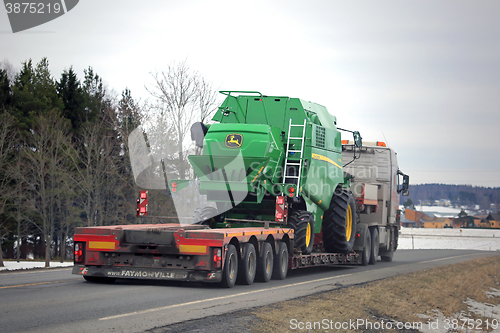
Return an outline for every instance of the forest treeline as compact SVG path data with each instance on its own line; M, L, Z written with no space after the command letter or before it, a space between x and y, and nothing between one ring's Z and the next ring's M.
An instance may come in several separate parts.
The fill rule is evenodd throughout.
M130 132L148 120L163 123L162 131L180 151L176 158L182 160L188 123L197 120L204 121L213 111L216 100L216 93L210 84L197 72L191 71L185 62L169 66L166 70L152 74L153 84L147 89L151 94L151 101L135 101L130 90L125 88L118 97L107 90L102 78L90 67L84 71L83 78L79 78L71 66L57 79L52 78L47 57L35 64L30 60L25 61L17 72L6 62L0 64L0 254L0 266L4 266L2 256L25 258L29 251L37 257L44 257L47 267L51 258L65 259L75 227L135 223L138 188L134 183L128 154L127 139Z
M474 208L477 204L483 210L487 210L491 209L491 204L495 204L497 208L500 201L500 188L481 187L468 185L433 184L432 184L422 184L418 185L410 185L410 195L407 197L402 197L400 201L402 203L410 198L415 205L426 202L428 203L443 199L448 200L454 206L464 206Z

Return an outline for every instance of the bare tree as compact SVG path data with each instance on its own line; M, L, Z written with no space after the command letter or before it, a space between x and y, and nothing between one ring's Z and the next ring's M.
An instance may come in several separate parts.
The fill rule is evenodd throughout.
M12 150L15 144L14 126L15 122L13 117L7 112L0 113L0 267L4 267L1 243L3 235L6 230L7 221L2 219L2 216L5 216L6 207L14 191L12 189L10 182L11 182L9 165L12 160L11 158Z
M200 114L200 121L204 123L212 117L217 109L218 103L217 96L218 96L216 88L214 90L212 83L208 82L204 77L200 77L197 83L198 98Z
M27 139L27 145L23 150L23 156L26 162L24 165L27 172L27 183L28 189L32 194L31 204L33 208L39 215L42 224L38 227L41 231L43 235L45 244L45 267L49 267L51 255L51 248L55 227L57 212L56 207L62 195L63 181L66 176L68 152L71 145L69 134L70 129L69 120L61 118L57 110L49 110L46 115L40 115L36 117L31 134Z
M113 143L114 139L113 132L109 131L106 125L100 119L93 122L88 122L83 125L81 136L76 154L71 155L72 160L77 172L76 182L80 192L82 193L82 203L86 216L86 226L103 225L102 217L103 211L103 196L108 176L113 166L113 160L117 154L116 148Z
M205 121L213 111L216 100L214 92L211 85L196 71L191 71L185 61L181 62L182 63L170 65L166 71L158 72L152 75L154 79L154 86L148 90L159 102L158 107L168 118L177 136L178 164L177 162L178 174L181 179L185 178L187 166L184 154L192 145L186 142L186 137L192 124L196 121Z

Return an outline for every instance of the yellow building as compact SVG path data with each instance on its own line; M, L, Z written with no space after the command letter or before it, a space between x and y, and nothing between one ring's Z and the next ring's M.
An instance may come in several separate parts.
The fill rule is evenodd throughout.
M452 221L448 218L442 218L432 217L424 220L424 227L427 228L439 228L452 227Z

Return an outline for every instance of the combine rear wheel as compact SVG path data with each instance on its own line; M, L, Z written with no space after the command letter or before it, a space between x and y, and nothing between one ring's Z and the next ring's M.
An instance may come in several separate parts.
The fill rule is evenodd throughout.
M215 224L218 213L217 209L214 207L206 206L208 207L199 208L195 210L194 215L194 223L197 224L201 224L208 225L212 226L214 222Z
M345 189L337 189L334 194L329 208L324 215L322 230L323 230L323 240L326 251L332 253L347 253L351 251L353 247L355 238L357 217L354 199L351 192Z
M295 249L296 249L302 252L302 254L309 254L312 252L314 243L314 219L311 213L307 211L301 210L296 210L291 213L288 220L288 224L294 229L294 239Z

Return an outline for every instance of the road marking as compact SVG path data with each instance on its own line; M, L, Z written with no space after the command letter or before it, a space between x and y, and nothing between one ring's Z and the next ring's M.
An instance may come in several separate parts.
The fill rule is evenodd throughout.
M213 298L166 306L150 309L139 311L132 312L123 314L99 318L99 320L105 320L116 319L130 316L137 315L159 311L202 303L209 302L237 297L275 290L289 287L293 287L308 284L324 281L337 279L359 274L366 272L364 270L363 272L359 272L347 274L331 277L302 282L258 290ZM445 260L476 255L478 254L470 254L437 259L419 262L391 267L379 268L382 270L398 267L412 266L416 264L421 264Z
M72 279L70 280L53 281L47 282L42 282L26 284L19 285L5 286L0 287L0 289L14 288L30 286L47 284L56 283L60 283L64 282L75 281L75 279Z
M247 292L240 293L232 295L218 297L214 298L195 301L179 304L139 311L118 315L100 318L99 320L106 320L120 318L140 314L164 310L184 306L219 300L248 295L261 292L265 292L284 288L288 287L292 287L310 283L323 281L327 280L340 278L349 276L360 273L354 273L325 278L315 280L311 281L308 281L269 288Z

